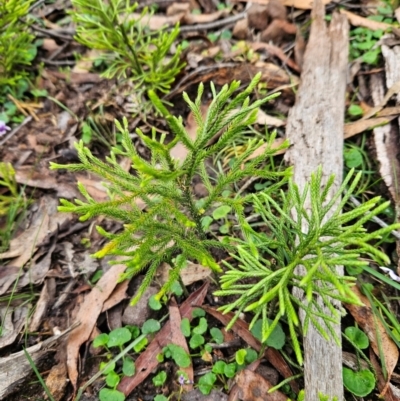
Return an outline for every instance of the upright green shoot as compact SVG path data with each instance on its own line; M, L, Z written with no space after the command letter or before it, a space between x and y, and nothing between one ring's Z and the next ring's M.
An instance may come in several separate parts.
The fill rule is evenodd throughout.
M262 168L262 163L277 151L268 146L261 155L250 161L246 161L247 157L264 142L259 140L249 140L248 150L239 157L228 172L220 172L212 182L208 176L206 160L216 154L254 122L258 107L267 102L271 96L250 104L249 97L261 77L257 75L247 88L235 95L240 85L237 81L223 87L218 94L212 85L214 97L207 114L203 119L200 108L204 87L200 84L197 98L193 103L185 93L184 97L195 117L198 125L197 136L193 141L184 127L182 117L171 116L153 90L148 93L153 104L164 116L174 138L167 144L165 134L158 138L155 130L148 136L138 129L137 133L152 154L149 161L139 155L131 140L127 120L115 123L122 136L122 150L114 147L105 162L94 156L82 141L76 145L81 163L68 165L51 164L52 169L61 168L73 171L85 170L93 173L108 182L109 201L97 203L80 183L78 188L86 201L77 199L73 202L61 198L60 211L79 213L81 220L86 220L102 215L124 223L123 231L116 234L106 232L102 227L97 230L109 240L106 246L93 256L100 257L110 254L126 256L127 269L121 280L129 278L146 269L146 275L133 302L137 301L151 282L159 265L165 261L172 265L168 280L159 293L159 298L168 290L178 277L180 270L185 268L187 260L195 260L217 272L222 272L211 252L213 248L234 249L230 245L208 237L202 223L202 217L211 214L215 207L225 205L230 207L241 227L243 237L250 241L251 228L244 217L244 207L251 199L251 195L231 197L225 191L243 179L255 176L275 182L267 191L276 190L284 183L290 172L272 172ZM209 193L203 199L197 199L193 191L193 180L195 176L199 177ZM171 157L171 150L180 141L189 152L183 161ZM126 156L131 162L132 173L126 171L118 164L118 156ZM219 135L214 144L208 146L208 142ZM269 140L269 145L274 140L273 135Z

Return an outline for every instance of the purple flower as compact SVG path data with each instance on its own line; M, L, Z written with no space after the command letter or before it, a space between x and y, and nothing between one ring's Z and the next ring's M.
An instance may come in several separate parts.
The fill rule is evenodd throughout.
M5 122L0 120L0 136L2 136L6 134L6 132L11 130L11 128L7 126Z
M185 384L192 384L194 383L190 380L187 380L183 374L180 374L179 378L178 379L179 384L182 386Z

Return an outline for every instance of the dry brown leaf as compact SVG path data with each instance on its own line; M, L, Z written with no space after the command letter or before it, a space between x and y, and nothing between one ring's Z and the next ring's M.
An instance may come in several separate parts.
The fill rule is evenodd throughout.
M248 20L247 18L243 18L235 23L235 25L232 31L232 33L233 37L240 40L244 40L248 38L249 36L249 31Z
M191 6L189 2L185 3L174 2L169 6L168 7L166 13L167 16L171 16L182 13L183 12L187 13L190 12L190 6Z
M39 299L35 306L35 310L34 314L30 320L29 329L30 332L35 332L39 329L42 319L45 315L50 305L52 305L54 299L56 287L55 278L48 278L45 282L41 291Z
M360 299L363 304L363 306L348 304L345 305L353 317L368 337L372 348L377 356L380 357L380 354L378 342L380 342L388 374L388 381L390 381L391 374L396 366L399 356L399 351L396 345L387 334L385 329L379 318L375 318L369 301L359 290L356 286L352 286L352 290Z
M387 124L397 116L391 116L389 117L380 117L372 118L365 120L361 119L354 122L345 124L344 131L344 138L346 139L370 129Z
M13 309L6 305L0 308L0 317L2 332L1 330L0 345L0 349L1 349L13 343L22 330L28 318L29 308L25 306L20 306Z
M248 369L243 369L236 375L235 379L236 383L239 388L239 398L244 401L287 401L288 397L284 394L277 390L271 393L268 393L268 390L274 386L270 382L260 375Z
M125 280L124 282L118 284L110 296L105 302L102 309L102 313L113 307L117 305L122 301L128 297L127 292L127 291L129 284L129 280Z
M180 275L182 282L185 286L187 286L197 281L204 280L209 277L212 273L211 269L198 264L192 262L188 262L187 266L185 269L181 270Z
M251 42L247 43L247 45L256 51L263 49L265 50L273 56L277 57L291 68L296 71L300 72L300 67L289 57L284 53L282 49L274 45L269 43L255 42Z
M110 267L110 269L104 274L96 285L89 294L87 294L76 316L76 322L81 324L77 328L73 330L68 338L67 347L67 358L68 376L76 392L77 387L78 373L77 368L78 364L79 350L81 345L88 340L95 326L97 319L103 308L104 303L109 298L117 284L119 277L125 271L126 266L121 264L117 264Z
M390 383L390 379L386 381L383 374L382 369L375 355L371 350L370 352L370 359L371 363L373 366L377 376L378 380L377 385L378 389L380 392L379 399L383 399L385 401L398 401L399 399L400 398L396 397L391 388Z
M136 370L136 374L132 377L124 377L121 381L117 389L122 392L127 396L141 383L143 382L158 364L157 355L161 352L163 347L169 343L172 335L171 330L171 324L169 320L160 331L156 335L153 340L148 346L145 351L141 353L135 362ZM192 311L194 307L193 305L202 304L205 298L209 284L207 281L205 284L187 298L183 304L179 307L179 311L182 318L192 319Z
M285 125L285 121L282 120L276 117L271 116L266 114L263 110L259 109L257 113L256 122L255 121L256 124L269 126L278 127Z
M65 389L68 383L67 376L67 367L65 361L61 361L61 362L53 366L48 375L46 379L46 384L51 393L53 398L57 401L61 400L65 395Z
M22 234L10 241L9 251L0 254L0 259L8 259L18 257L10 262L11 265L18 266L23 266L29 261L45 238L56 231L60 227L64 225L73 219L73 215L70 213L58 213L57 208L58 204L58 200L50 196L43 196L40 201L38 209L33 215L30 225Z
M252 4L247 11L247 18L249 27L259 30L263 30L268 27L269 22L269 18L268 5Z
M284 20L274 19L268 26L261 34L260 38L262 42L266 42L267 43L272 42L276 44L281 44L284 40L289 39L294 36L297 32L297 27L293 24L288 21Z
M283 3L285 6L292 7L300 9L304 9L304 10L312 8L313 0L283 0ZM246 2L250 2L258 4L269 4L270 0L240 0ZM323 4L328 4L332 1L330 0L323 0Z
M217 20L222 17L229 15L230 11L228 8L221 10L208 14L202 13L204 14L196 14L186 13L183 18L182 22L189 25L206 23L213 22Z
M170 304L169 309L171 333L171 343L177 345L181 347L190 355L190 351L185 337L182 332L181 327L181 315L176 301L172 297ZM193 388L194 375L192 362L188 367L182 367L180 368L185 374L190 383L184 385L184 391L191 391Z
M72 72L81 74L82 73L84 74L89 73L93 66L93 64L94 60L98 58L103 52L100 51L96 49L89 49L91 50L86 51L82 58L78 60L72 69Z
M47 167L40 168L36 171L34 166L22 166L18 168L17 167L15 176L17 183L25 185L35 188L47 189L51 189L56 191L58 197L69 198L78 197L80 192L76 189L76 185L72 185L60 182L55 173L49 171Z
M142 19L140 14L136 13L132 13L131 18L136 20L140 19L140 22L142 26L150 28L152 30L159 30L164 27L172 26L179 22L181 22L186 13L187 12L181 12L171 16L159 15L145 15Z
M48 52L53 52L59 49L60 47L56 42L54 39L46 38L44 38L41 47Z
M392 25L387 23L375 21L365 18L346 10L342 9L341 8L340 12L345 15L346 15L351 25L356 26L358 26L370 29L374 31L377 30L385 30L389 29L393 27Z

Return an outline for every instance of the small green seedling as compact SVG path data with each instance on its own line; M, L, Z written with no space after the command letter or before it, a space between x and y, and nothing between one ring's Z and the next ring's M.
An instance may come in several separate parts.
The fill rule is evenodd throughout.
M375 386L376 380L373 372L367 369L361 369L356 371L343 367L343 383L346 389L355 395L361 397L363 397L371 393ZM347 327L345 331L345 338L355 347L357 359L359 359L361 350L369 347L369 340L365 333L357 327L351 326L353 327ZM361 354L365 357L365 355Z
M148 342L146 335L157 332L160 328L160 322L153 319L148 319L143 325L141 330L136 326L126 326L112 330L109 334L105 333L100 334L94 339L93 344L94 348L102 347L107 350L107 354L108 362L101 362L100 369L105 376L105 382L107 387L100 390L99 395L100 401L125 401L125 395L116 389L120 381L122 376L133 376L136 370L134 361L130 355L124 355L124 345L135 340L133 347L136 353L142 351ZM114 353L112 348L118 348L122 356L122 367L120 372L114 360L110 361Z

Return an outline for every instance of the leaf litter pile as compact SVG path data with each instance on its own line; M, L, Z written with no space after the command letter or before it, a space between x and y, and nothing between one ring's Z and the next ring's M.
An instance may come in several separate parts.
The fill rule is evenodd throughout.
M261 77L252 93L250 103L277 93L254 114L254 123L206 163L207 174L213 179L221 172L228 173L252 139L272 138L269 144L261 144L246 156L245 162L258 159L268 147L279 150L268 161L265 169L284 171L285 137L302 95L315 100L321 87L315 86L299 93L299 86L311 75L309 54L319 55L309 31L340 17L349 24L348 46L331 58L345 57L347 68L341 83L346 87L343 128L343 148L344 174L353 168L362 175L345 211L378 195L392 203L365 225L373 231L398 221L399 177L400 9L396 1L324 2L325 15L318 14L311 0L214 1L204 0L139 2L129 15L141 22L135 27L141 35L129 66L123 71L124 56L112 58L101 46L102 42L79 28L85 14L77 17L70 11L91 1L30 1L26 17L32 37L31 55L20 66L23 84L9 79L5 56L0 65L0 82L13 90L0 90L0 261L0 398L6 400L165 400L294 400L301 399L306 366L301 366L292 345L290 327L283 317L265 341L261 319L250 325L254 314L220 311L222 306L236 301L235 295L218 297L219 278L206 260L189 260L163 297L156 296L169 278L169 264L161 260L152 281L135 305L129 304L146 278L145 271L121 282L120 277L127 270L122 257L91 257L107 245L97 226L114 236L124 229L122 224L101 215L81 221L75 213L59 213L60 199L83 199L76 183L81 183L92 202L107 202L110 190L98 176L84 170L50 169L50 163L65 165L80 162L74 143L81 139L97 159L106 160L112 146L122 152L117 162L122 171L129 174L132 161L123 155L123 137L113 121L127 119L127 130L138 155L150 161L146 138L165 135L166 144L173 140L163 114L148 101L154 91L172 116L181 117L190 139L195 142L201 118L207 116L214 93L237 79L243 92L257 74ZM362 271L346 271L359 280L352 290L361 303L344 304L347 314L342 320L343 383L347 399L400 399L398 296L400 288L399 233L386 233L374 244L391 262L383 267L371 261ZM225 237L241 237L239 220L232 218L231 206L218 206L203 221L210 239L223 242ZM143 67L150 78L148 54L159 49L150 39L161 30L175 39L154 60L169 67L154 70L158 75L148 80L128 79ZM260 192L272 183L258 175L240 180L234 191L244 196ZM237 262L229 251L213 247L212 256L221 270ZM251 207L244 206L245 219L256 231L269 232L265 223ZM183 100L184 92L194 101L200 83L205 83L199 117ZM196 175L188 188L197 201L208 196L208 189ZM189 151L180 141L169 150L172 157L183 164ZM15 21L9 19L0 33L4 38ZM206 144L210 148L224 135L219 132ZM145 212L148 203L135 199L137 208ZM305 162L301 156L289 161L296 167ZM121 23L120 38L129 33ZM103 4L121 4L126 2L111 0ZM265 318L271 323L276 317L268 314ZM322 112L326 116L333 111L329 107ZM310 108L299 113L313 113Z

